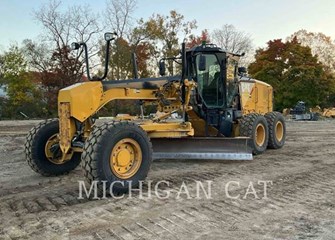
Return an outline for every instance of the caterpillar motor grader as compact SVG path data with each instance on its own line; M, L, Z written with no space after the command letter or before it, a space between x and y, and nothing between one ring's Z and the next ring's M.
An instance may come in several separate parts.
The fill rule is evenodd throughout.
M284 118L281 114L273 111L273 90L271 86L263 82L246 77L244 68L238 68L238 61L241 55L226 52L214 45L205 43L199 46L186 50L183 42L180 57L161 59L159 66L161 77L138 79L135 63L134 79L126 80L107 80L110 42L117 37L111 33L105 33L106 54L104 75L99 78L90 76L87 48L86 43L72 43L72 49L84 48L88 78L92 81L78 83L60 90L58 98L58 119L47 120L32 128L27 137L25 148L27 162L34 171L46 176L63 174L73 170L81 161L87 182L99 181L99 188L111 189L116 193L124 192L139 185L140 181L145 179L153 159L185 159L252 160L252 154L260 154L268 148L278 149L284 146L286 131ZM112 100L140 100L145 105L157 106L157 114L149 118L143 117L143 113L129 121L115 120L98 125L94 121L94 115L104 106ZM181 64L181 76L165 76L165 60L175 61ZM173 114L178 114L181 118L172 118Z

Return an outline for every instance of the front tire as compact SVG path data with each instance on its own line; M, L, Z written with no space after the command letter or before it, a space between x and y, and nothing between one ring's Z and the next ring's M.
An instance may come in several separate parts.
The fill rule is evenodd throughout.
M44 176L55 176L67 173L74 169L79 165L80 161L80 153L73 153L73 154L70 160L63 162L57 162L57 158L61 158L61 152L58 146L57 150L58 139L59 127L59 119L49 119L40 123L36 126L31 129L28 134L26 138L25 147L25 153L27 162L30 167L36 172ZM52 146L55 152L59 155L53 159L50 155L52 154L50 150Z
M240 136L250 137L251 139L251 146L253 150L253 154L257 155L262 153L266 150L268 143L269 136L268 131L268 124L264 116L261 115L256 113L253 113L246 115L241 119L240 124Z
M111 190L115 194L119 194L127 192L130 188L137 188L140 182L146 178L150 168L152 160L152 145L149 138L144 130L134 123L130 122L123 122L113 123L104 124L95 128L86 141L84 146L84 150L82 156L82 166L88 183L92 184L97 180L97 186L100 192Z
M278 149L282 147L283 147L286 137L286 127L285 120L282 114L278 112L270 112L265 115L265 117L267 120L269 128L269 137L268 148L273 149Z

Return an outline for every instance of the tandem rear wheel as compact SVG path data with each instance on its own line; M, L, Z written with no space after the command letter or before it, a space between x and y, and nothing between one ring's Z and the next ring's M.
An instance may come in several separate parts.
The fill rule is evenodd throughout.
M269 136L268 125L266 118L260 114L255 113L251 113L244 116L243 117L240 121L240 136L250 137L251 139L251 147L253 151L253 154L257 155L262 153L267 149Z
M278 112L270 112L264 115L254 113L248 114L243 117L240 122L240 135L252 138L251 139L251 146L255 155L263 153L267 148L274 149L278 149L284 146L286 135L286 129L285 120L283 116Z
M269 137L268 148L274 149L278 149L282 147L285 143L286 137L286 127L285 120L282 114L278 112L270 112L264 115L267 121L269 128Z

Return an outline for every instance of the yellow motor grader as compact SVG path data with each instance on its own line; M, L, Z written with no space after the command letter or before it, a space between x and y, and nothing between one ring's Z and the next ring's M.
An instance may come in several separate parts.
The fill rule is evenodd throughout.
M260 154L268 148L277 149L284 145L286 134L285 121L281 114L273 111L273 90L271 86L263 82L246 77L245 68L238 68L239 55L227 52L212 44L205 44L186 50L184 42L179 57L162 59L159 64L160 77L139 79L134 63L134 79L126 80L107 80L110 42L117 37L111 33L105 33L106 54L104 75L99 78L90 76L87 48L86 43L72 43L73 50L83 48L85 52L87 75L91 81L78 83L60 90L58 98L58 119L45 120L29 131L25 145L25 151L27 162L33 170L45 176L58 175L71 171L81 162L88 182L98 181L99 188L111 189L116 193L128 191L130 184L133 188L146 178L153 159L204 159L227 160L252 160L252 154ZM130 121L115 120L96 125L94 116L102 107L114 100L140 100L142 112ZM166 60L178 62L181 66L181 76L165 76L165 64ZM157 114L143 117L143 105L153 105L157 107Z

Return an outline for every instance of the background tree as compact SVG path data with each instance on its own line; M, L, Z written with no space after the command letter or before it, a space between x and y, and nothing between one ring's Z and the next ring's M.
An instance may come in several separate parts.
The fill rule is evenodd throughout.
M55 0L51 0L33 13L35 18L41 24L45 31L42 37L43 41L37 43L30 40L24 40L24 50L30 65L32 71L39 71L37 77L46 90L45 96L50 114L57 114L57 99L58 91L62 88L82 80L85 64L84 60L82 56L82 51L71 52L68 47L73 41L82 42L90 42L88 49L92 60L96 55L99 48L97 44L96 35L101 32L101 28L98 22L97 16L93 14L88 6L74 6L70 7L65 11L61 11L61 1Z
M225 50L229 52L242 54L244 51L245 55L241 60L239 64L242 66L248 66L253 60L254 49L252 41L250 34L237 30L233 25L229 24L225 24L219 29L214 29L211 35L212 42Z
M185 17L181 14L174 10L172 10L168 16L158 14L154 15L146 21L142 20L144 19L139 20L138 25L134 30L134 36L135 42L147 42L152 47L147 47L153 60L154 65L157 69L158 62L160 58L165 57L173 57L179 55L180 48L181 46L181 42L188 38L191 34L193 29L197 28L195 20L189 21L185 21ZM175 73L174 69L173 60L168 62L167 70L168 74L172 75Z
M313 55L317 55L319 61L323 63L327 68L327 70L334 72L335 70L335 45L332 40L331 37L325 35L325 34L318 32L320 33L307 32L306 30L302 29L292 34L287 40L291 40L296 37L298 41L299 42L304 46L308 46L311 48L312 52Z
M152 46L148 42L143 42L136 45L130 43L126 40L122 38L117 38L114 45L112 42L110 57L108 79L111 80L129 79L134 77L133 70L132 53L135 52L137 61L138 71L139 77L142 78L152 76L151 71L148 65L148 62L150 58L150 50ZM103 63L104 63L105 59L106 43L101 44L101 50L99 54Z
M136 0L109 0L106 4L106 16L108 27L109 28L116 32L119 38L128 38L124 35L128 35L128 37L132 30L131 31L131 26L133 22L133 19L132 15L136 7Z
M200 36L196 36L192 34L192 35L189 36L188 41L185 47L190 49L196 46L200 45L204 42L209 43L211 42L209 34L207 29L206 29L202 31Z
M188 21L184 21L184 15L180 14L174 10L171 10L169 16L156 15L156 23L161 27L161 31L158 32L158 39L162 41L163 45L161 51L165 57L173 57L178 55L180 50L180 43L179 39L185 39L191 34L192 30L196 28L196 20ZM174 75L173 61L169 61L167 68L169 74Z
M293 38L291 41L283 42L279 39L268 42L268 47L264 49L258 49L255 56L256 60L249 65L249 72L254 78L262 80L272 85L274 89L275 99L275 108L278 110L295 105L297 101L301 100L306 102L309 106L313 106L317 105L326 106L330 104L330 100L334 92L334 81L331 74L326 71L324 66L318 61L316 56L313 56L310 48L301 45L297 40L297 38Z
M44 40L52 44L53 49L61 49L65 46L69 46L73 41L82 42L94 41L97 34L101 32L101 28L98 19L98 15L96 15L91 12L91 8L87 5L75 5L70 7L65 11L60 10L61 5L61 1L57 0L49 0L49 2L34 12L34 16L40 25L41 24L45 31L43 36ZM93 49L95 44L91 44L91 46Z
M57 99L59 90L82 80L83 75L81 69L82 66L78 59L70 54L70 50L66 45L63 49L59 49L55 50L51 58L51 65L49 71L40 73L40 80L45 90L44 96L47 103L50 114L54 114L54 110L57 110Z
M2 110L2 117L9 118L15 118L20 117L20 112L23 112L30 117L36 117L43 107L43 104L40 99L40 92L34 84L32 76L27 70L27 62L22 51L17 46L13 45L2 55L0 55L0 84L6 86L7 98L2 101L1 112Z
M40 42L34 41L30 39L25 39L22 44L23 45L22 50L24 54L27 61L29 67L31 71L36 71L40 72L49 71L52 65L51 59L52 53L52 49L49 48L47 43L45 42Z
M122 38L123 37L119 37L114 41L116 42L112 42L110 57L109 68L110 73L109 75L109 79L114 80L126 79L130 78L132 74L131 53L131 47L128 41L127 40ZM101 52L102 61L104 61L105 57L105 41L102 46L103 52L102 54Z
M131 71L130 66L131 55L130 48L129 38L133 21L132 15L135 9L136 5L136 0L110 0L107 2L106 15L107 23L109 28L113 31L115 31L118 36L112 47L111 54L112 55L110 63L110 73L109 78L117 80L124 79L128 78ZM102 46L103 52L100 52L101 60L104 61L104 47L105 43L103 41Z
M130 41L133 49L137 54L142 53L143 57L138 57L138 64L143 66L147 68L141 70L145 72L144 73L148 75L153 76L157 75L157 68L159 59L162 57L158 44L159 44L159 37L161 33L160 24L157 24L156 20L152 17L147 20L142 19L138 20L137 25L134 27L130 36Z
M191 34L191 30L196 28L195 21L185 21L184 16L174 11L170 11L170 16L158 15L160 14L154 15L147 20L140 19L135 27L132 28L131 32L124 30L128 27L117 27L120 36L118 38L112 46L111 55L109 78L118 80L133 77L131 55L132 51L136 53L139 72L140 77L154 76L157 71L158 62L160 58L177 56L179 54L181 41L179 39L187 37ZM132 24L131 9L130 10L121 12L122 13L112 15L115 19L110 19L116 27L121 23L127 26ZM168 62L168 74L174 74L174 67L172 62ZM100 52L101 60L104 61L105 56L104 52L105 50L103 43ZM118 12L119 4L112 5L113 9ZM127 7L132 7L133 5L129 3L124 6ZM124 21L120 21L120 19L124 19ZM115 0L112 2L119 2Z

